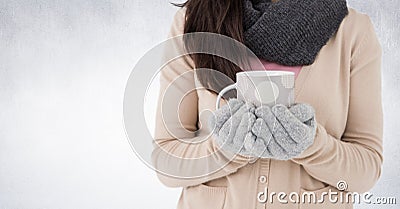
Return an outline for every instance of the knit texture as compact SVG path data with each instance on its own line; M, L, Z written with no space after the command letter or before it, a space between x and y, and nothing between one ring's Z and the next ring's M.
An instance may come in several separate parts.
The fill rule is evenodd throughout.
M265 105L257 106L235 99L230 99L227 104L215 111L213 116L209 120L208 124L214 135L216 144L223 150L251 158L271 158L279 160L287 160L298 156L313 143L316 132L316 127L315 112L312 106L304 103L297 103L289 108L280 104L276 104L271 108Z
M320 50L336 32L345 16L348 14L348 10L346 0L283 0L273 3L269 0L244 0L244 17L243 22L245 45L251 49L257 56L268 61L290 66L309 65L313 63L317 55Z

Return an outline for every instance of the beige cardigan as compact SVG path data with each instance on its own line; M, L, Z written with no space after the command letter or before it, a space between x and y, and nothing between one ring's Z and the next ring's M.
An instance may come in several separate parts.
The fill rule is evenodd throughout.
M178 209L207 209L300 208L352 208L352 204L333 204L324 196L326 202L314 204L310 203L300 204L291 202L287 196L288 203L280 203L276 195L272 204L269 200L261 201L266 187L269 195L273 192L284 192L288 195L292 192L297 192L300 196L308 191L313 191L318 196L330 190L338 192L336 186L339 181L345 181L348 185L346 191L355 192L365 192L372 188L381 174L383 122L381 98L381 47L369 17L350 8L349 13L342 23L338 31L321 50L313 64L302 68L295 85L295 101L311 104L316 109L317 131L314 143L296 159L281 161L270 159L260 159L254 162L245 157L238 155L230 160L229 154L221 151L208 134L206 124L211 111L215 110L216 95L202 88L195 76L194 65L189 56L182 57L167 64L161 71L161 88L156 120L155 145L152 157L156 167L164 171L170 170L172 175L157 174L161 182L170 187L184 187L178 203ZM169 37L183 34L185 8L176 13ZM194 178L178 178L173 176L185 176L193 171L215 171L214 165L224 165L220 169L205 176ZM163 107L162 98L167 88L172 92L166 99L176 100L176 105ZM187 163L187 159L203 158L208 156L208 161L191 161ZM179 82L173 82L178 76L186 74ZM291 197L296 201L296 195ZM189 141L198 143L185 143Z

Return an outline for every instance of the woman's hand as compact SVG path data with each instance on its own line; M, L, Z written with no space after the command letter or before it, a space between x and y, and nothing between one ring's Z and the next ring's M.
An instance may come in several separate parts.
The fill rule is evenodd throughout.
M251 132L256 136L257 140L262 139L264 142L267 148L260 157L265 158L273 158L281 160L287 160L298 156L313 143L316 131L315 113L313 107L307 104L299 103L288 108L284 105L278 104L271 108L267 106L261 106L255 109L255 114L257 118Z
M313 143L316 130L316 125L314 109L310 105L301 103L293 105L288 109L285 105L278 104L272 107L266 106L255 107L255 106L236 99L230 99L227 104L214 112L214 117L209 121L209 125L212 129L215 136L216 143L224 150L250 157L272 158L282 160L290 159L298 156Z
M209 125L215 137L215 140L218 145L223 150L249 157L255 156L257 152L260 155L266 148L261 138L257 139L251 130L256 120L255 111L255 106L236 99L231 99L223 106L214 112L214 116L210 118Z

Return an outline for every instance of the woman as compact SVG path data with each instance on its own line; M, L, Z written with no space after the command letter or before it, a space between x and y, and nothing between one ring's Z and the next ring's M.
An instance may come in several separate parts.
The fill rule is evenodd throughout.
M383 129L381 95L381 47L369 17L347 7L345 0L283 0L271 2L267 0L190 0L176 13L169 37L196 32L210 32L225 35L245 44L262 60L266 70L275 68L296 72L295 89L295 105L289 108L279 105L272 107L251 107L235 99L224 100L222 109L215 110L216 93L227 85L211 74L198 68L212 68L235 81L235 74L242 69L223 59L209 55L187 55L169 62L161 71L161 89L156 121L155 148L152 156L161 180L166 186L183 188L177 208L191 208L236 209L259 208L352 208L352 200L345 201L346 193L365 192L371 189L380 176L382 161L382 133ZM253 135L252 146L265 146L265 152L257 156L244 152L244 148L235 151L231 143L244 144L246 134ZM239 128L231 121L238 120L247 114L253 117L248 122L250 129L245 133L235 132ZM274 118L281 125L274 130L268 125L272 123L266 115ZM206 175L189 175L199 170ZM306 133L296 140L297 133ZM187 159L208 159L201 162ZM215 116L205 114L210 109ZM266 135L273 140L265 141ZM227 127L232 132L223 132ZM215 165L222 165L217 170ZM261 122L255 122L259 117ZM208 130L213 130L212 136ZM343 197L340 201L340 191Z

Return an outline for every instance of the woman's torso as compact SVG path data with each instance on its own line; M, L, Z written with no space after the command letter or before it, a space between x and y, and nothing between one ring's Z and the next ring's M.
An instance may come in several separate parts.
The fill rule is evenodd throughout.
M305 192L312 191L317 195L330 190L338 192L338 190L312 177L302 166L291 161L282 161L271 159L261 159L240 169L234 174L193 187L184 188L179 204L179 208L222 208L236 209L255 208L308 208L352 208L352 204L333 204L326 201L321 204L282 204L275 199L273 205L268 200L265 204L258 201L257 196L268 187L268 193L275 192L284 192L288 194L296 191L300 196ZM351 50L345 37L346 23L359 14L350 8L350 14L343 22L336 35L323 47L312 65L287 68L270 63L264 63L267 68L294 71L297 75L295 83L295 102L310 103L315 109L318 122L326 128L327 132L336 138L340 138L345 129L349 94L350 64ZM201 88L200 82L196 80L198 99L198 112L200 113L206 110L215 110L216 95ZM199 117L199 127L203 124L207 124L206 117Z

